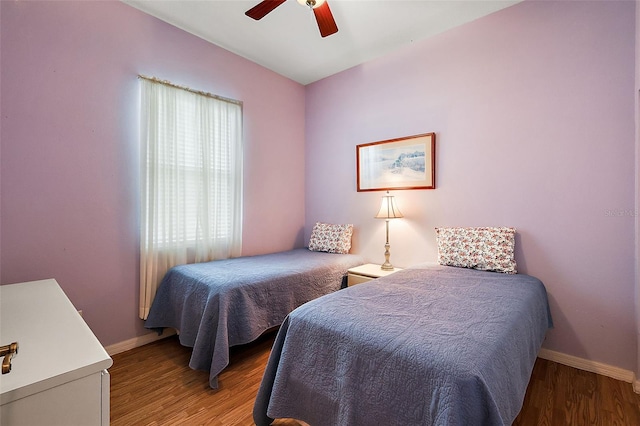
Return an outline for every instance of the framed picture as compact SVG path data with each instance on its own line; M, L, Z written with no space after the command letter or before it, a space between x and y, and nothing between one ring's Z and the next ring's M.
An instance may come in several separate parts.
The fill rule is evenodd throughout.
M410 189L435 189L435 133L426 133L407 137L357 145L356 150L357 176L357 191L368 191Z

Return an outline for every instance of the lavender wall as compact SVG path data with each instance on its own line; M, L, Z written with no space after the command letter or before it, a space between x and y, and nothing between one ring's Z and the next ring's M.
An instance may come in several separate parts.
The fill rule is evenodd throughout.
M146 333L137 317L138 307L138 92L137 73L153 76L243 101L245 140L244 254L254 254L302 246L304 219L304 87L119 2L1 2L2 95L1 142L1 279L2 284L55 277L104 345L117 343Z
M383 261L384 222L374 219L382 193L356 193L355 145L432 131L437 133L437 190L393 192L406 219L391 221L391 262L400 267L437 259L434 226L514 226L518 229L517 256L520 271L541 278L547 287L555 323L544 344L545 348L631 370L637 369L634 298L634 225L635 217L634 164L634 2L531 2L527 1L387 56L307 86L306 109L306 180L306 233L317 220L355 223L354 249L378 264Z
M634 277L634 101L634 2L525 2L383 58L352 69L305 88L118 2L0 2L1 99L0 140L0 282L5 283L56 277L105 346L145 333L138 318L137 73L152 75L244 101L246 145L244 254L253 254L301 245L316 220L355 222L354 249L375 262L382 262L385 223L373 219L381 194L355 192L355 144L432 131L437 133L437 189L433 191L394 191L406 218L391 223L392 261L400 267L436 259L434 226L510 225L519 228L517 258L521 271L542 278L549 291L556 327L547 335L546 348L633 370L637 367Z
M2 161L1 153L2 149L1 139L3 120L2 119L3 115L2 106L2 31L0 31L0 165ZM2 195L1 197L2 192L1 177L2 173L0 171L0 278L2 275L2 264L1 260L2 256L2 248L1 244L2 238L2 231L1 233L2 225ZM0 6L0 22L2 22L2 9Z
M635 179L635 211L640 212L640 119L640 20L640 2L635 0L636 8L635 21L636 23L635 52L635 139L636 143L635 148L635 164L636 168ZM636 328L637 338L636 342L637 346L636 370L636 382L633 389L640 392L640 379L637 378L640 373L640 278L639 274L640 256L640 215L636 214L635 221L635 288Z

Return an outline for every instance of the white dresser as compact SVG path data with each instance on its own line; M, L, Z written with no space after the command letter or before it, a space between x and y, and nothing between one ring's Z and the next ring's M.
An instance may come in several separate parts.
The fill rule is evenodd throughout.
M37 281L0 286L0 346L18 342L18 353L12 360L11 373L0 375L0 426L24 425L32 426L45 425L85 426L109 424L110 383L108 369L112 364L112 360L55 280Z

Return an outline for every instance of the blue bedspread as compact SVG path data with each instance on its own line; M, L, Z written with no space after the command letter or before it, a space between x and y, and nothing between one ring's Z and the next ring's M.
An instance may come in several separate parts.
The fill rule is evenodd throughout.
M144 326L152 329L170 327L179 330L180 343L194 349L188 366L194 369L210 371L210 387L217 388L217 376L229 363L229 346L244 344L254 340L267 330L282 323L287 314L304 303L340 289L348 269L364 263L362 257L351 254L333 254L310 251L305 248L285 252L177 266L168 271L160 284Z
M536 357L551 321L545 288L538 279L522 274L512 275L441 266L422 266L397 272L389 276L342 290L311 302L293 311L280 328L254 405L254 419L257 425L269 424L272 418L291 417L316 425L510 425L520 410Z

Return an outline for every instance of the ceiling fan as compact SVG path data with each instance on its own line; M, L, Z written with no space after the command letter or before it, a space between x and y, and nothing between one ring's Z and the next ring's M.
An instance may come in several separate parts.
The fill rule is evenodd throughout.
M313 10L322 38L336 33L338 29L328 4L326 0L297 0L301 5L305 5ZM260 20L269 13L284 2L286 0L264 0L244 13L246 15L256 20Z

